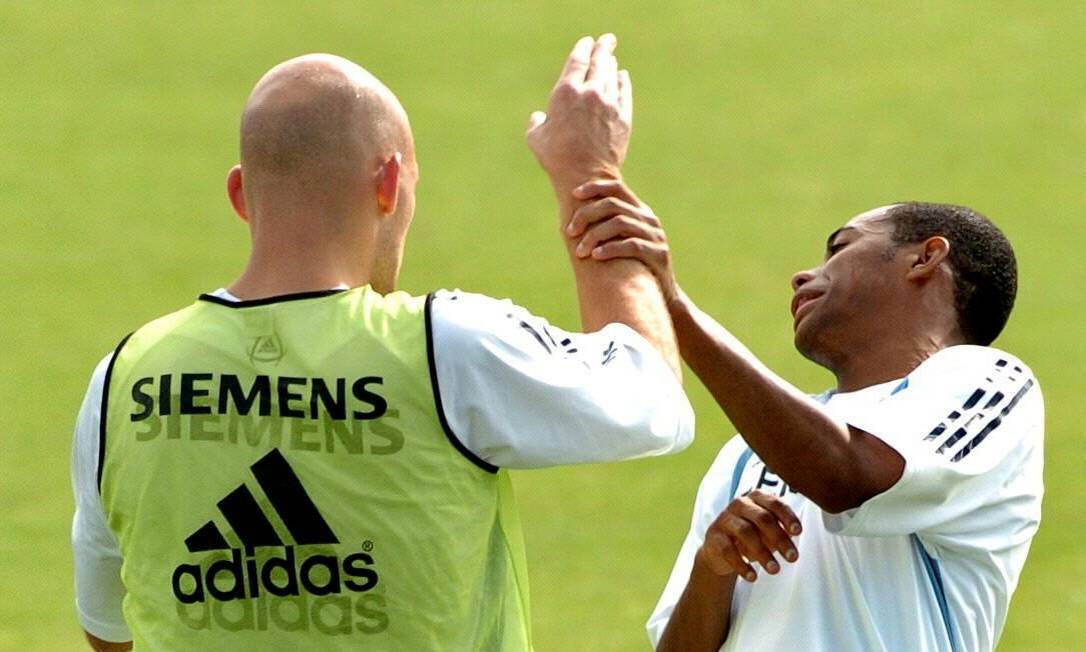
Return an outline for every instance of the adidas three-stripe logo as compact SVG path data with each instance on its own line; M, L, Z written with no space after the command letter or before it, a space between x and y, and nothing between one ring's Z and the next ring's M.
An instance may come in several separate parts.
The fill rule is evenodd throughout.
M1018 404L1034 384L1033 378L1028 376L1017 387L1013 394L1005 393L1001 388L1011 383L1018 383L1019 377L1026 373L1019 365L1009 368L1009 361L999 358L991 375L987 379L988 385L976 389L963 403L960 407L953 410L925 436L924 441L937 445L936 453L950 456L950 462L957 462L965 458L995 430Z
M241 483L216 504L240 544L230 542L213 520L209 520L184 540L189 553L210 553L176 566L171 576L171 588L180 607L178 614L187 625L199 629L210 623L207 612L194 619L182 606L250 600L263 600L307 595L316 597L367 593L381 581L373 556L374 542L366 539L354 552L329 548L340 541L316 506L293 469L278 449L273 449L252 465L250 469L271 508L294 542L285 543L247 484ZM375 598L357 609L387 625L387 616L375 609L384 598Z
M297 545L340 543L308 494L290 465L278 449L274 449L251 466L252 474ZM217 503L219 509L243 545L249 549L264 546L283 546L283 542L246 484L242 484ZM185 544L190 553L230 549L229 544L214 522L210 520L185 539Z

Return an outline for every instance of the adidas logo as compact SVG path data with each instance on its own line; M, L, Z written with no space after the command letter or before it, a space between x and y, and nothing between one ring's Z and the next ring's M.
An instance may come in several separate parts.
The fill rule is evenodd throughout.
M614 341L610 341L607 348L604 352L602 361L600 365L605 366L611 362L615 357L617 353L617 348Z
M262 336L255 338L248 351L250 362L265 362L274 363L279 361L283 357L284 352L280 342L278 336L274 335Z
M306 595L323 596L348 592L363 593L377 586L379 579L371 554L372 542L363 543L363 549L340 559L337 555L319 554L302 555L295 548L299 546L339 544L339 540L312 500L292 468L278 449L274 449L250 467L254 477L295 544L285 544L247 485L241 484L216 504L244 548L231 548L226 538L211 519L184 540L189 553L231 551L227 559L220 553L205 568L199 564L182 563L175 568L172 578L173 594L179 602L185 604L202 603L209 600L225 602L257 598L265 594L280 597ZM283 547L282 555L257 553L256 548Z

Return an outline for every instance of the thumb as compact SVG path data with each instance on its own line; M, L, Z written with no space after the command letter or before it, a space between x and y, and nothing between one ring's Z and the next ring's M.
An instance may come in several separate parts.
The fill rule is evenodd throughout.
M536 129L546 121L547 117L546 113L540 111L536 111L531 114L526 132L530 132Z

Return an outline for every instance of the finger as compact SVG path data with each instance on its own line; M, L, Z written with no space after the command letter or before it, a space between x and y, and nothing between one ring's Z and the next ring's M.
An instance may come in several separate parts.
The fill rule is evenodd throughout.
M642 204L636 196L622 180L598 179L584 183L573 190L574 197L580 199L589 199L595 197L602 197L613 196L632 204Z
M745 497L752 505L751 509L758 510L759 514L752 519L759 526L763 533L763 540L781 554L789 563L798 560L798 550L790 538L799 534L802 530L801 522L788 505L777 496L758 491L753 491Z
M590 36L584 36L576 42L567 59L558 81L559 85L564 82L579 86L584 83L586 74L588 70L591 56L596 41Z
M757 574L753 567L740 555L729 538L714 528L709 529L703 547L705 557L714 573L723 576L733 573L737 573L749 582L756 581Z
M618 64L616 56L612 55L602 59L599 64L599 69L596 73L597 82L601 88L601 92L605 100L609 102L617 103L619 98L618 81Z
M635 218L622 215L617 215L594 225L587 231L575 249L576 256L583 258L591 254L592 250L601 244L612 240L634 238L653 242L657 236L652 232L650 227Z
M659 220L646 205L636 206L615 197L607 197L585 204L576 210L566 228L567 234L573 238L583 233L590 225L617 215L626 215L641 221L652 226L659 226Z
M633 114L633 91L632 84L628 70L620 70L617 75L617 80L619 100L619 110L620 118L628 124L632 124Z
M609 60L614 58L613 53L618 41L614 34L608 33L601 36L595 43L591 53L587 70L584 79L586 83L596 83L602 86L607 81L604 77L607 73Z
M613 240L600 244L591 250L591 255L593 259L601 261L619 258L630 258L639 260L649 266L659 275L666 267L665 262L667 254L667 249L666 245L639 238L626 238Z
M754 491L747 495L753 502L773 513L781 524L792 535L799 535L802 531L802 524L800 520L787 503L777 496L759 491Z
M547 117L546 113L539 111L535 111L530 116L528 126L525 132L530 132L536 129L546 121Z
M613 57L608 57L599 64L599 72L596 73L597 84L599 85L599 91L606 102L618 104L618 60Z
M730 506L718 520L721 528L727 536L729 536L737 550L748 560L759 563L771 574L779 573L780 568L771 551L762 538L760 528L754 523L736 513L730 511L734 508Z

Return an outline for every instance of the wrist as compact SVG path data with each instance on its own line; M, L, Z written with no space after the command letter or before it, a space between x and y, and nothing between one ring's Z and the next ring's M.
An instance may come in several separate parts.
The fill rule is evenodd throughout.
M672 278L668 284L661 284L661 289L668 312L673 318L678 315L690 312L691 301L675 280Z
M738 579L738 573L732 569L723 574L719 573L708 560L708 554L703 543L698 549L695 554L693 567L691 573L691 582L697 582L701 584L711 584L728 583L733 582Z
M552 186L560 202L573 201L572 193L575 188L591 180L622 180L621 171L617 166L603 165L584 167L579 169L548 171L548 175Z

